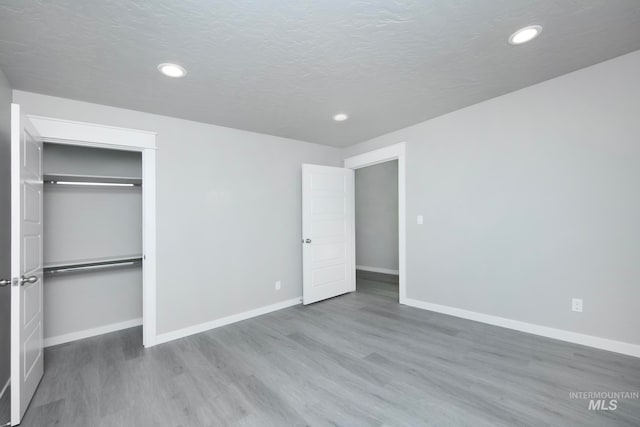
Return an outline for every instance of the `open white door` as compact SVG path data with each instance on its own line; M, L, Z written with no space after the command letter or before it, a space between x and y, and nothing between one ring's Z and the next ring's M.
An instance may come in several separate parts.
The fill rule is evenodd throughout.
M19 424L33 396L43 374L43 326L42 322L43 276L43 233L42 206L43 202L42 159L42 141L26 116L20 112L20 105L12 104L11 115L11 213L12 221L11 244L11 273L12 277L11 298L11 425Z
M354 195L354 170L316 165L302 164L302 184L303 190L302 201L303 249L303 304L308 304L350 292L355 291L355 234Z

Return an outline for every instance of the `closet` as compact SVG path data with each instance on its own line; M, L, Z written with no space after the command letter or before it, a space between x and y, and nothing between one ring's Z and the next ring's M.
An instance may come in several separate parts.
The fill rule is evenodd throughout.
M142 161L140 152L124 151L45 143L43 153L44 188L43 192L44 260L44 346L53 345L142 324Z

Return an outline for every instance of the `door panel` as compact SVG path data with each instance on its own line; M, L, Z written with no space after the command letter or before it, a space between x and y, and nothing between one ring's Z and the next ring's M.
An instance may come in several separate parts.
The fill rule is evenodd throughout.
M333 284L337 282L346 280L345 269L340 265L318 268L313 271L312 284L314 288L316 288L327 285Z
M332 167L304 164L303 169L303 303L308 304L355 290L355 245L354 222L354 174L352 170Z
M336 243L319 243L315 245L311 248L312 254L312 260L317 263L324 262L329 262L337 260L343 260L346 256L346 250L344 242L340 242Z
M41 213L39 209L40 200L42 200L42 195L39 191L29 186L25 188L24 203L24 221L26 222L37 223L41 221Z
M43 375L43 327L42 320L43 276L42 237L43 233L42 202L42 141L25 115L21 114L19 105L13 104L11 122L11 198L12 223L11 244L11 265L13 281L11 291L11 425L19 424Z
M29 284L24 291L23 306L23 326L28 326L31 322L39 320L39 316L41 312L41 304L40 295L42 292L40 281L34 284Z
M312 206L312 213L318 215L343 215L346 211L344 195L328 195L330 196L317 195L318 190L313 190L316 194L315 198L311 200ZM345 193L341 190L342 193Z
M42 324L38 323L29 337L25 339L24 344L25 351L24 352L24 377L27 378L32 374L32 372L38 368L38 363L41 358L42 347L40 344L40 338L42 334Z
M25 178L34 178L41 175L42 167L42 145L40 141L34 139L34 135L26 129L24 129L23 140L24 138L23 152L24 150L23 159L23 165L25 176ZM28 120L25 116L24 120Z
M37 270L41 267L41 263L39 259L39 255L42 251L41 236L25 236L23 242L23 265L22 269L24 273L31 272Z
M345 235L345 228L344 223L342 219L331 219L329 220L317 220L312 223L312 228L311 233L325 236L328 238L332 237L341 238Z

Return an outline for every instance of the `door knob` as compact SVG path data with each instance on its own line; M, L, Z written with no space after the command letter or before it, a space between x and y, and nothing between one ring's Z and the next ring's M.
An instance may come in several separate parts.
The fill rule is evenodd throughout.
M12 282L12 280L8 279L4 279L0 280L0 287L4 287L10 285Z
M306 240L305 238L305 243L309 244L313 241L311 239L307 238Z
M26 283L32 284L37 282L38 281L38 277L36 276L32 276L28 277L22 276L20 279L20 284L22 287Z

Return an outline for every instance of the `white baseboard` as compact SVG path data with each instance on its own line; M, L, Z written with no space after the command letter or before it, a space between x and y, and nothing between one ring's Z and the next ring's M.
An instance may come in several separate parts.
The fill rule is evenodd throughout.
M160 344L164 343L213 329L251 318L293 306L301 303L301 297L292 299L229 316L177 330L156 335L155 344Z
M399 275L399 270L395 270L383 268L366 266L356 265L356 270L359 270L373 272L388 274L395 275Z
M142 318L138 318L122 322L115 323L95 328L79 331L57 336L45 338L44 341L44 347L48 347L69 342L91 337L133 327L142 325Z
M9 376L9 378L5 384L0 392L0 400L3 397L5 392L7 391L10 384L10 382L11 378Z
M453 307L430 303L414 299L407 298L402 301L403 304L410 306L466 319L537 335L582 345L623 354L636 357L640 357L640 345L623 342L544 326L529 323L476 312Z

